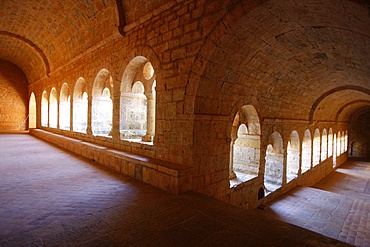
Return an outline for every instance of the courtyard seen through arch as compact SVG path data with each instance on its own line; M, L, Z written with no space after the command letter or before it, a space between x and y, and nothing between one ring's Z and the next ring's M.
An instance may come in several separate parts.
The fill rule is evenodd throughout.
M120 95L120 135L121 139L141 141L149 142L153 142L155 131L155 109L156 93L155 89L156 85L156 77L155 70L150 61L146 58L142 56L138 56L132 59L125 69L121 82Z
M233 121L231 133L230 156L229 173L230 187L232 187L249 180L258 176L260 165L260 135L261 133L258 115L256 110L252 105L247 105L242 107L237 113Z
M270 137L268 147L267 145L265 160L264 182L266 194L273 192L278 189L283 185L284 169L284 149L282 137L279 132L273 132Z
M88 122L88 95L86 91L86 81L81 77L76 81L73 94L73 131L84 133L86 133L87 126Z
M42 94L41 103L41 126L48 127L49 119L48 121L49 115L49 101L47 96L47 92L44 90Z
M111 92L110 88L112 88L113 82L110 73L107 69L101 69L94 80L92 94L92 123L91 123L93 135L100 136L110 136L112 128L113 106L111 96Z
M35 95L32 91L29 101L29 128L36 128L36 120L37 122L36 115L37 108Z
M70 128L70 117L71 103L71 99L69 91L69 87L67 83L63 83L60 94L59 105L59 125L60 129L69 130Z

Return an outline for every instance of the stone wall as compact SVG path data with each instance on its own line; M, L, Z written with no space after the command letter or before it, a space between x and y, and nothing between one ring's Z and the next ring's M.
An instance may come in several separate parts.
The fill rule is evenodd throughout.
M1 87L0 96L0 131L15 131L24 130L28 128L28 122L27 117L28 113L27 84L27 79L23 72L16 66L4 60L0 60L0 89Z
M350 147L349 156L354 157L361 158L365 158L369 159L370 157L370 113L368 112L364 112L366 113L361 114L355 118L350 126L349 134L350 138L349 149Z

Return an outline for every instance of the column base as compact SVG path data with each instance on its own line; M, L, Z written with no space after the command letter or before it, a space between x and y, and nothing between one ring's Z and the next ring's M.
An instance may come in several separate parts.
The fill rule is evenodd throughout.
M143 142L153 142L154 136L150 135L146 134L148 135L143 136L142 139Z

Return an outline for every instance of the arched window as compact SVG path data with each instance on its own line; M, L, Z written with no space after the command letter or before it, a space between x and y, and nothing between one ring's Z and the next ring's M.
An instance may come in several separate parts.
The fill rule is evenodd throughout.
M316 129L314 133L313 150L313 159L312 161L314 167L320 163L320 143L320 133L318 129Z
M59 128L62 129L66 130L70 130L70 98L69 87L67 83L64 83L62 86L60 94L59 116Z
M260 137L261 133L258 115L254 107L250 105L246 105L241 108L234 118L231 134L230 159L229 173L230 185L231 187L242 182L244 182L258 176L260 161Z
M344 153L346 148L345 147L345 140L346 136L345 138L345 133L346 132L342 131L341 136L341 154Z
M302 144L302 156L301 169L302 173L306 172L307 171L311 168L311 145L312 147L311 135L310 131L307 129L304 134L304 136Z
M41 102L41 125L45 127L49 126L48 125L49 107L47 92L45 91L43 91Z
M337 144L336 150L337 156L340 156L342 148L341 150L341 142L342 140L341 133L342 132L338 131L337 138L337 142L336 146Z
M266 195L276 190L282 186L283 178L283 170L284 152L283 141L281 136L278 132L274 132L270 137L269 143L270 143L267 147L265 159L264 183L266 191Z
M136 57L129 63L124 72L121 84L120 109L120 131L121 139L135 139L150 142L152 142L155 134L155 102L156 94L155 90L156 82L156 76L155 71L151 63L144 57L139 56Z
M327 159L327 150L328 144L327 131L324 127L322 134L321 145L321 162Z
M345 131L345 133L344 146L345 146L344 151L348 151L348 131Z
M50 94L50 98L49 103L50 104L49 109L49 127L53 128L57 128L58 118L58 107L57 92L55 88L53 87L51 90Z
M288 142L287 151L287 182L289 182L294 179L297 178L299 169L300 155L300 143L299 136L297 131L293 131L290 136L290 141Z
M36 99L34 93L32 92L30 97L29 104L29 129L34 128L36 128Z
M333 154L333 133L332 128L329 129L328 142L328 157L331 157Z
M107 136L111 133L112 125L113 105L112 103L110 90L113 86L113 80L108 70L102 69L97 75L93 85L92 106L92 131L93 135Z
M73 131L84 133L86 133L88 118L88 95L86 91L86 82L81 76L77 81L74 88L73 97Z

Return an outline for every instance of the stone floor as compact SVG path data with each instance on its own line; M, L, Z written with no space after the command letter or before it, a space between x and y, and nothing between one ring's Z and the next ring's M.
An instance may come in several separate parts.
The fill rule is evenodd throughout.
M306 187L300 187L293 190L269 205L263 212L267 215L284 221L322 234L356 246L370 246L370 162L354 160L348 160L347 162L323 179L312 188Z
M176 246L348 246L345 243L279 220L275 219L261 210L244 210L192 192L177 196L172 195L130 178L121 176L94 163L57 148L26 134L0 134L0 246Z

